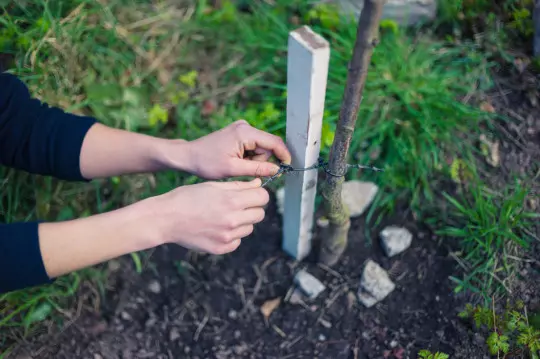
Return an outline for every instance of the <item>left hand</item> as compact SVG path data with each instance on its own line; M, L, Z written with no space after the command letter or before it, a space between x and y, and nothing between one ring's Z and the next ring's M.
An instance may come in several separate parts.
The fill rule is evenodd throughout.
M188 171L202 178L213 180L241 176L268 177L274 175L279 170L279 166L268 161L273 154L283 163L290 164L292 156L281 138L257 129L251 126L244 120L240 120L220 130L188 143L189 153L189 160Z

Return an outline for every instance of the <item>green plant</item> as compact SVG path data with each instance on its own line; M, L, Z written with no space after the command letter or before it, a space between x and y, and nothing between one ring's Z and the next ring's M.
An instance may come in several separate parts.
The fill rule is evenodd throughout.
M508 303L501 313L496 313L494 303L492 308L481 306L474 306L467 304L465 310L458 314L461 318L472 320L478 329L487 329L490 333L486 340L486 343L491 354L505 357L510 354L514 357L522 356L527 353L534 359L540 358L540 330L530 324L526 307L522 301L518 301L513 304Z
M418 358L421 359L448 359L450 355L440 352L433 353L428 350L422 350L417 354L419 355Z
M530 10L526 8L517 8L512 11L512 19L510 23L510 26L518 31L522 35L526 37L531 37L534 33L534 26L532 16L532 14Z
M502 193L493 192L478 183L472 183L459 198L453 197L446 193L442 194L450 207L442 220L445 224L440 223L441 219L433 219L436 226L442 225L435 233L444 236L458 238L460 242L459 262L465 271L462 279L451 277L457 283L456 292L470 290L483 296L488 302L493 294L499 294L505 290L507 278L512 274L516 264L511 255L519 248L525 249L529 248L532 237L528 229L540 218L540 214L525 211L525 202L529 193L527 188L520 185L506 188Z

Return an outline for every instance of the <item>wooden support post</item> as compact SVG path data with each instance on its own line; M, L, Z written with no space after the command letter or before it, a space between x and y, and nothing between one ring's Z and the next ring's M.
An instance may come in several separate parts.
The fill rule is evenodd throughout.
M302 168L308 167L316 164L319 156L323 114L330 53L330 47L327 41L308 27L304 26L290 33L288 44L287 97L287 117L286 142L292 156L292 166ZM298 172L287 175L285 179L285 192L283 220L283 250L300 261L307 256L311 249L311 242L317 181L317 171Z

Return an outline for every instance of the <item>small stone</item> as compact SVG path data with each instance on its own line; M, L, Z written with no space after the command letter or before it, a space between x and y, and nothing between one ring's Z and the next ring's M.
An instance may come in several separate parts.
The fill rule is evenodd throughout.
M284 211L284 205L285 189L286 188L282 187L278 189L277 188L276 195L277 210L280 215L283 215Z
M133 320L132 319L132 318L130 314L124 311L122 312L121 313L121 318L127 321Z
M234 320L237 319L238 315L238 314L235 310L231 309L228 314L229 318Z
M440 301L440 297L437 295L435 298L435 299L438 303Z
M187 354L189 354L191 350L190 347L186 346L184 349L184 352Z
M409 248L412 242L412 234L405 228L394 226L388 226L380 233L381 243L383 248L385 252L388 257L392 257L404 251Z
M149 283L148 288L152 293L159 294L161 291L161 287L160 283L157 280L153 280Z
M294 278L294 282L299 286L302 291L308 298L312 300L316 298L320 293L326 289L323 283L321 282L315 277L303 269L296 274Z
M392 348L396 348L398 345L398 344L397 340L392 340L390 343L390 347Z
M173 342L180 338L180 334L177 328L172 328L169 334L169 339L172 343Z
M318 338L320 342L321 341L325 341L326 340L326 336L324 334L320 334Z
M148 319L145 323L145 327L149 328L154 326L156 323L156 318L152 317Z
M108 269L110 272L114 272L120 269L121 267L121 265L119 261L113 259L108 262Z
M244 354L248 349L249 349L246 343L242 343L242 344L234 346L233 351L234 349L235 354L240 355Z
M103 359L103 358L100 354L96 353L94 355L94 359Z
M375 262L371 260L368 260L364 268L360 284L357 295L360 302L369 308L381 301L395 289L395 284L390 279L387 272Z
M369 182L364 182L356 180L351 181L347 181L343 183L342 198L345 206L348 208L350 217L352 218L361 216L372 202L378 191L378 187L376 184Z
M239 339L241 336L241 332L239 330L235 330L234 333L234 337L235 339Z

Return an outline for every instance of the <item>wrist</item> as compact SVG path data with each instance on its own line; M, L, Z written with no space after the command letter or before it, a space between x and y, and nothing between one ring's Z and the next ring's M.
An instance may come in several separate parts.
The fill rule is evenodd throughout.
M174 170L192 173L195 171L195 165L193 159L193 154L191 142L180 139L159 139L154 149L155 159L163 169L172 169Z

